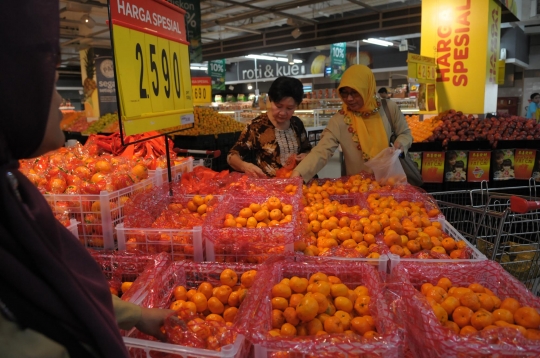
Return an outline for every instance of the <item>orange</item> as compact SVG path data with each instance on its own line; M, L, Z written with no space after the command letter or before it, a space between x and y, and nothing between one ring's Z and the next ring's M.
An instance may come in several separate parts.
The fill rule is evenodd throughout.
M362 286L358 286L354 289L354 293L359 297L360 296L369 296L369 289L365 286L364 286L360 285Z
M233 322L236 317L238 310L238 308L234 307L228 307L223 313L223 317L226 323L227 322Z
M347 312L340 310L336 311L336 312L334 316L338 317L341 320L344 330L348 330L350 327L351 319L352 319L351 315Z
M520 304L516 299L512 298L505 298L501 303L500 308L506 309L512 313L513 315L521 306Z
M324 312L328 309L329 303L327 297L323 294L319 292L314 292L316 293L310 293L309 295L314 298L315 298L318 304L318 309L317 313L319 314Z
M173 301L169 307L169 309L174 310L176 311L180 309L183 303L185 303L185 301L183 300L175 300L174 303Z
M251 217L247 219L246 223L246 227L250 228L254 228L257 227L258 223L256 219L253 217Z
M441 324L444 325L448 320L448 314L446 310L440 305L438 304L436 304L432 306L432 310L433 309L435 315Z
M291 289L287 284L281 283L277 283L279 284L274 285L272 289L272 297L279 297L288 298L292 295Z
M212 314L207 315L205 319L207 321L212 321L221 322L225 323L225 321L223 317L221 315L212 313Z
M303 323L301 323L296 326L297 330L297 336L307 336L308 334L307 328L307 324Z
M464 306L460 306L456 308L452 314L452 318L455 323L461 328L462 328L470 324L470 322L471 318L474 313L470 308Z
M359 334L362 335L369 331L375 331L375 326L373 320L371 316L364 316L362 317L356 317L351 320L351 326L353 330L354 331Z
M470 289L462 287L457 287L456 289L452 291L451 295L459 299L461 299L462 296L468 293L472 293L472 291Z
M282 214L281 210L277 209L273 209L270 213L269 216L271 220L278 220L278 221L282 219Z
M432 288L434 287L434 285L428 282L427 282L421 285L421 293L426 296L428 291Z
M261 222L269 218L269 212L266 210L259 210L254 214L254 218L259 222Z
M504 321L497 321L493 324L499 327L508 327L516 330L524 335L526 334L526 328L520 325L510 324Z
M357 314L361 316L368 315L370 314L369 310L370 296L359 296L356 300L354 304L354 309Z
M236 223L235 219L231 218L227 218L226 220L225 218L224 225L222 226L227 227L237 227L236 224Z
M331 296L335 298L341 296L347 297L348 295L349 290L347 286L341 283L331 284Z
M480 284L478 283L471 283L468 288L472 290L473 292L480 293L484 293L485 291L484 287Z
M446 251L450 252L456 248L456 244L454 239L450 237L446 237L448 238L444 238L441 242L441 244L445 249Z
M540 329L540 316L535 308L525 306L521 307L514 312L514 319L517 324L522 326L526 328L536 329Z
M253 285L257 272L256 270L251 270L244 272L241 276L240 280L242 285L246 288L250 288Z
M309 283L309 282L306 278L302 278L295 276L290 279L289 285L292 291L296 293L301 293L305 292Z
M430 297L434 299L437 303L441 303L447 296L447 292L442 288L438 286L435 286L430 289L428 289L426 293L426 297Z
M208 282L204 282L200 284L197 290L197 292L203 293L208 301L213 295L213 289L214 287Z
M400 245L393 245L390 247L390 251L391 253L401 257L405 255L405 252L402 246Z
M303 294L297 293L293 293L289 299L289 306L295 308L304 296Z
M306 327L309 335L313 335L317 334L317 332L325 330L324 329L323 324L319 319L315 318L308 322L307 323Z
M332 316L328 318L327 318L324 323L324 329L327 333L331 334L336 333L343 333L345 329L344 330L343 324L340 318L336 316Z
M281 328L280 331L281 336L285 336L290 337L296 336L297 332L296 327L293 325L289 323L284 323Z
M456 308L460 306L460 301L456 298L452 296L447 296L441 304L440 302L441 307L449 314L447 315L451 315Z
M494 322L499 321L504 321L510 324L514 324L514 317L512 313L506 309L497 309L492 312Z
M370 339L378 338L380 336L376 331L372 331L372 330L370 331L366 331L368 332L364 333L363 337L369 340Z
M339 310L347 312L352 312L353 308L353 303L347 297L343 297L339 296L341 297L336 297L334 300L334 304L337 310Z
M209 311L215 314L221 314L225 311L223 303L220 300L215 297L211 297L207 303Z
M313 283L311 289L308 291L313 292L319 292L327 296L330 294L331 288L330 284L326 281L317 281Z
M273 309L277 309L284 310L288 307L289 307L289 304L286 298L280 297L273 297L271 301L272 307Z
M276 309L272 310L271 320L272 324L272 328L279 328L279 330L284 323L285 323L285 318L283 312L280 310L274 310Z
M295 308L291 307L287 307L283 312L285 318L287 322L288 323L292 324L294 326L298 325L300 322L300 321L297 316L297 314Z
M525 332L525 337L532 340L540 340L540 330L536 329L527 329L526 334Z
M446 254L446 250L441 246L440 246L433 244L436 245L432 247L431 251L438 254ZM433 240L432 241L433 243Z
M421 251L422 249L422 248L419 242L413 239L412 239L407 242L406 246L410 251L411 253L415 253Z
M387 234L383 239L384 243L389 247L393 246L394 245L400 245L401 247L402 241L401 236L396 233L390 233L392 234Z
M491 325L493 322L493 317L491 313L487 311L483 310L479 310L472 315L471 320L471 325L478 330L481 330L487 326Z
M310 296L305 296L299 303L296 307L296 311L299 319L305 322L308 322L316 317L319 309L318 304L315 298Z
M456 249L450 253L450 257L453 259L459 259L463 254L463 250L461 249Z
M221 284L226 285L230 287L234 287L238 281L238 277L236 273L233 270L229 269L225 269L220 275L220 280Z
M444 278L439 279L436 286L438 286L442 288L447 291L452 287L452 283L448 278L442 277Z
M477 297L478 297L482 308L490 312L493 311L494 307L494 303L491 297L485 293L476 293Z
M181 310L189 313L194 314L197 312L197 307L194 302L188 301L190 302L183 302L180 307Z
M251 213L256 213L260 211L262 209L260 204L252 203L249 205L249 209L253 212Z
M245 218L241 217L237 217L236 219L235 217L235 223L239 224L240 225L242 226L240 227L245 227L247 225L247 221L249 221Z
M500 308L502 302L501 302L500 298L494 295L490 295L491 298L494 303L494 309L496 309Z
M460 335L461 335L465 336L473 334L477 332L478 332L477 329L472 326L468 325L463 327L462 327L460 331Z
M211 334L210 330L208 326L205 322L205 321L200 318L196 318L192 320L190 320L187 324L187 326L191 332L195 333L197 336L203 339L207 339Z
M458 334L460 333L460 329L458 325L454 322L449 320L443 325L446 327L450 329L456 333L457 334Z
M239 292L237 291L233 291L229 296L229 297L227 301L228 305L232 307L238 307L240 304L240 299Z
M247 208L244 208L240 210L239 215L241 217L247 219L253 216L253 213L251 209Z
M281 202L278 198L274 197L272 197L268 199L266 204L270 210L279 209L281 209Z
M197 311L198 312L202 312L206 310L208 306L208 304L206 296L202 293L201 292L197 292L191 297L190 301L194 303L196 305Z

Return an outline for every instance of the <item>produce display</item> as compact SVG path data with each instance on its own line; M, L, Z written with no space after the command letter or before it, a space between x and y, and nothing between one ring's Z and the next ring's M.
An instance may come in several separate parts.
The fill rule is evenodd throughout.
M81 133L87 134L108 133L113 133L119 130L118 128L119 124L119 119L117 113L110 113L102 116L96 121L91 122L88 128Z
M245 125L225 115L219 113L210 108L194 107L194 127L177 133L175 135L189 136L193 136L214 134L215 135L223 133L230 133L242 131L244 129Z
M60 123L60 125L61 129L67 131L71 131L69 128L74 125L74 123L81 119L85 119L83 120L86 121L86 117L84 112L74 111L68 111L70 112L65 112L63 113L63 117Z
M259 228L277 226L282 224L286 224L292 221L293 205L283 203L276 197L271 197L264 203L260 204L256 203L252 203L247 207L241 209L236 218L231 214L227 214L223 226L226 227L236 227Z
M87 116L83 113L79 115L71 121L66 121L65 124L61 124L61 128L63 131L78 132L85 132L91 124L87 121Z
M420 121L420 116L416 115L407 115L405 116L413 137L413 142L422 142L426 140L433 135L433 131L437 128L442 125L441 115L436 116Z

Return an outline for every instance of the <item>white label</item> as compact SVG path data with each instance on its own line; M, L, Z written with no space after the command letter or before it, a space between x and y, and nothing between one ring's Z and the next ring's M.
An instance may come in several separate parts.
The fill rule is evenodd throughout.
M181 116L181 125L189 124L193 124L194 122L194 114L186 114Z

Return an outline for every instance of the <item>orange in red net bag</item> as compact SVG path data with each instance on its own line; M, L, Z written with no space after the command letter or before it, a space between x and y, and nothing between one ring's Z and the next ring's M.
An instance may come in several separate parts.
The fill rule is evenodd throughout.
M297 165L296 158L296 154L291 154L293 155L290 155L286 162L284 166L276 171L276 178L290 178L292 172Z

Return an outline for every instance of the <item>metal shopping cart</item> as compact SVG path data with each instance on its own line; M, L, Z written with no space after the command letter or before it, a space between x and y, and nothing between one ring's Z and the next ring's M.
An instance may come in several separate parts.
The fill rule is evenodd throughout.
M481 189L438 193L431 193L437 200L441 211L449 222L484 254L490 259L498 262L510 273L520 280L533 292L538 295L540 287L540 213L539 206L532 205L516 207L515 202L535 202L540 200L537 196L537 184L531 179L528 186L489 189L487 183L483 183Z
M180 156L192 156L196 159L202 159L204 167L210 168L217 171L215 160L221 156L221 151L219 150L211 151L213 150L201 150L185 149L175 148L174 151Z

